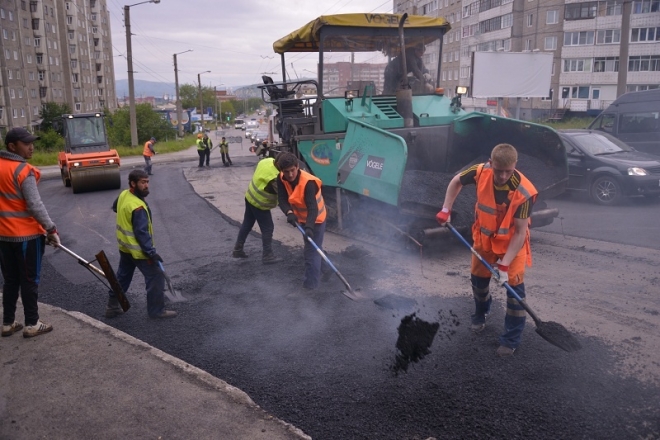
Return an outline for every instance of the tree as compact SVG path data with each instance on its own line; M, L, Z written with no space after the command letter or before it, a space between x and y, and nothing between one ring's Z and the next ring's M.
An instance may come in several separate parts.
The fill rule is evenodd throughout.
M161 114L153 110L150 104L138 104L136 107L136 116L138 131L138 144L142 145L153 136L157 139L163 140L170 137L174 138L175 133L170 124L163 118ZM110 146L127 146L131 145L130 122L129 108L126 106L117 110L107 118L106 123Z
M40 126L41 130L45 132L53 128L53 122L58 119L64 114L70 114L72 113L71 109L67 103L46 102L43 106L41 110L39 115L42 120Z
M185 84L179 87L179 94L182 104L182 109L197 108L202 112L209 107L215 109L215 92L213 88L206 86L202 86L203 109L199 109L199 89L197 85L189 84Z

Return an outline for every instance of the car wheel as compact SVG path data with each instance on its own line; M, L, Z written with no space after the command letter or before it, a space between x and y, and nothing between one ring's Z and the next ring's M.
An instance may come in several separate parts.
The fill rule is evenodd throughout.
M618 203L622 197L622 191L621 186L613 176L606 175L598 177L594 180L591 186L591 196L594 202L601 205L613 205Z

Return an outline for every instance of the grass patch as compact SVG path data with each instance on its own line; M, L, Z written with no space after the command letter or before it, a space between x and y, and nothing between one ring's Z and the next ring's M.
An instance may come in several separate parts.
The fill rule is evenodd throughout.
M584 129L595 119L592 117L573 117L571 118L566 118L560 121L549 121L539 122L539 124L545 125L550 127L556 130L565 129Z
M186 135L183 140L174 140L161 142L157 142L155 146L156 152L160 154L165 153L178 152L189 148L190 146L195 145L196 135ZM58 152L48 152L35 150L31 160L28 162L35 166L49 166L58 164ZM143 145L139 145L135 147L121 146L115 148L121 158L132 156L142 156Z

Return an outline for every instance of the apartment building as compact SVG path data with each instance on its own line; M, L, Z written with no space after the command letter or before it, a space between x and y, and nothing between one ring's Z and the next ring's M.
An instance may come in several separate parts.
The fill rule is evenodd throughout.
M411 0L401 3L395 0L394 12L445 17L453 27L443 40L441 83L446 89L449 97L457 85L470 86L472 73L472 53L479 51L509 51L514 52L537 51L553 53L551 81L547 97L525 98L520 102L522 119L534 119L544 117L558 109L566 109L578 112L597 112L607 107L616 97L619 62L623 0L584 1L578 0ZM657 88L660 83L660 0L633 0L630 24L627 91ZM483 111L496 112L497 97L480 99L467 97L463 101L464 106ZM440 54L438 49L428 48L425 56L431 62L433 54ZM518 103L512 100L503 104L511 111Z
M31 129L40 124L39 112L45 102L67 103L75 113L89 112L116 108L114 73L109 17L105 0L0 0L0 92L0 135L14 127L26 127Z

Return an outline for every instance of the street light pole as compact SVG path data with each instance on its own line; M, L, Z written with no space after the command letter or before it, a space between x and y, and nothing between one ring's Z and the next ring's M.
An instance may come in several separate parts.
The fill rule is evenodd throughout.
M202 131L204 131L204 125L203 127L204 120L203 99L202 95L201 80L201 74L205 73L209 73L212 71L206 71L204 72L198 73L198 91L200 104L201 122Z
M183 137L182 113L182 109L180 100L179 89L178 76L177 55L193 51L190 49L180 53L173 54L174 61L175 79L176 101L177 123L177 132L179 137Z
M153 3L158 4L161 0L150 0L130 5L124 5L124 22L126 31L127 49L128 82L129 88L129 110L131 139L131 146L137 146L138 142L135 102L135 93L134 86L132 54L130 22L130 7L145 3Z

